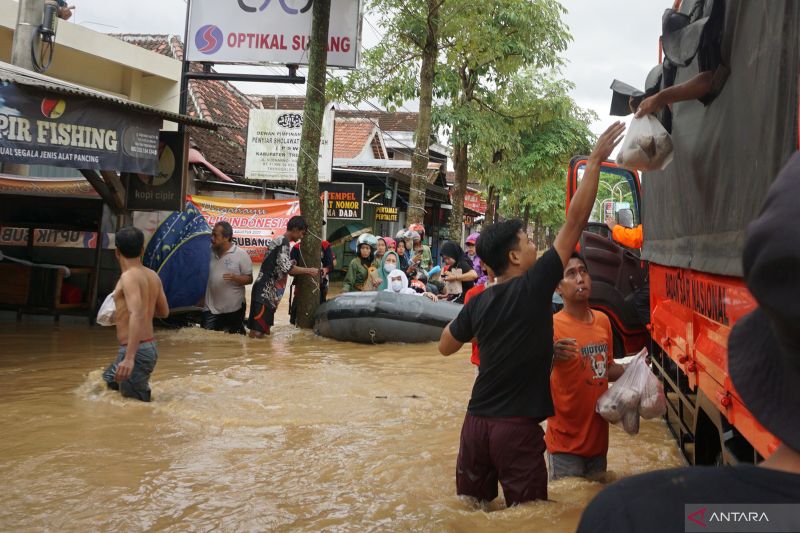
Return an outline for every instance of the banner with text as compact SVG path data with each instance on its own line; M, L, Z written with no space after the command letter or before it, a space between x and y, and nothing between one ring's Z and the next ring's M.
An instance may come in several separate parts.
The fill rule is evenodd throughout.
M186 187L188 144L188 137L185 133L173 131L160 131L158 152L159 156L158 172L155 176L127 174L126 199L126 208L130 210L179 211L183 210Z
M399 207L378 206L375 211L375 222L397 222L399 219Z
M160 118L81 97L34 91L10 84L0 84L0 161L17 164L47 165L80 169L107 170L153 175L157 173L159 132L162 122Z
M46 229L34 229L33 247L73 248L95 249L97 232L92 232ZM3 226L0 230L0 246L27 246L29 229ZM103 233L103 249L114 249L114 233Z
M364 183L344 183L336 182L334 183L324 183L320 184L320 193L328 192L327 218L332 219L355 220L362 220L363 216L363 209Z
M249 115L245 169L245 178L255 180L282 181L296 181L302 129L305 113L301 110L281 110L251 109ZM334 110L329 106L323 116L318 165L318 181L323 182L330 182L333 157Z
M187 60L203 62L250 63L308 64L313 0L191 0L189 16L187 42ZM327 67L354 68L358 67L361 27L361 6L359 0L334 0L331 7L327 47Z
M248 252L253 262L259 263L263 261L266 247L271 239L276 236L284 234L289 219L293 216L300 214L299 201L295 199L289 200L257 200L224 198L190 195L186 198L201 211L211 227L218 222L223 221L229 222L233 228L235 242Z

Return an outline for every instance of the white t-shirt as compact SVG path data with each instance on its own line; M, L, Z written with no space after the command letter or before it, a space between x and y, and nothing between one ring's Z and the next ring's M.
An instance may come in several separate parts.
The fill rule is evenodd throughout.
M205 307L213 314L223 314L238 311L245 300L245 287L233 281L223 280L223 274L230 273L237 275L252 275L252 263L249 254L234 243L220 258L212 251L209 271L209 275L205 300Z

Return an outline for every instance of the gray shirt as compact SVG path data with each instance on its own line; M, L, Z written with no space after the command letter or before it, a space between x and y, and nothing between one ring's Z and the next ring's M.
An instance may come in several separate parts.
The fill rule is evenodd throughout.
M229 250L219 257L212 251L209 271L209 275L205 300L205 307L213 314L223 314L238 311L245 300L245 288L237 283L223 279L224 273L231 273L235 275L252 275L252 262L248 254L234 243Z

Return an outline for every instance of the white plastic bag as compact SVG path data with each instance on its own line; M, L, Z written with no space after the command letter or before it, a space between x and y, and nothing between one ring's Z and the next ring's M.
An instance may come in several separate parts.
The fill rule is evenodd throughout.
M98 325L105 326L111 326L115 325L115 316L116 310L114 298L114 291L113 293L108 294L100 308L97 315L96 322Z
M667 167L673 158L673 146L671 137L660 122L652 114L639 118L634 118L623 141L616 159L617 164L637 170L662 170Z
M666 398L663 389L663 385L656 375L651 372L648 375L644 390L642 393L639 406L639 413L643 418L650 419L660 417L666 414Z
M646 362L647 348L641 350L626 368L622 376L597 400L596 411L607 421L620 425L628 433L632 435L637 434L639 430L639 411L641 399L647 388L648 378L652 373Z

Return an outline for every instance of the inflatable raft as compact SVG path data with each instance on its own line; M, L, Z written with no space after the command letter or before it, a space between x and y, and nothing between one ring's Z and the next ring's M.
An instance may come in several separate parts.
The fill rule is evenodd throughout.
M423 296L383 292L356 292L343 294L321 305L316 313L314 330L319 335L337 340L373 344L393 342L416 343L438 341L444 327L458 315L463 305L443 301L435 302Z

